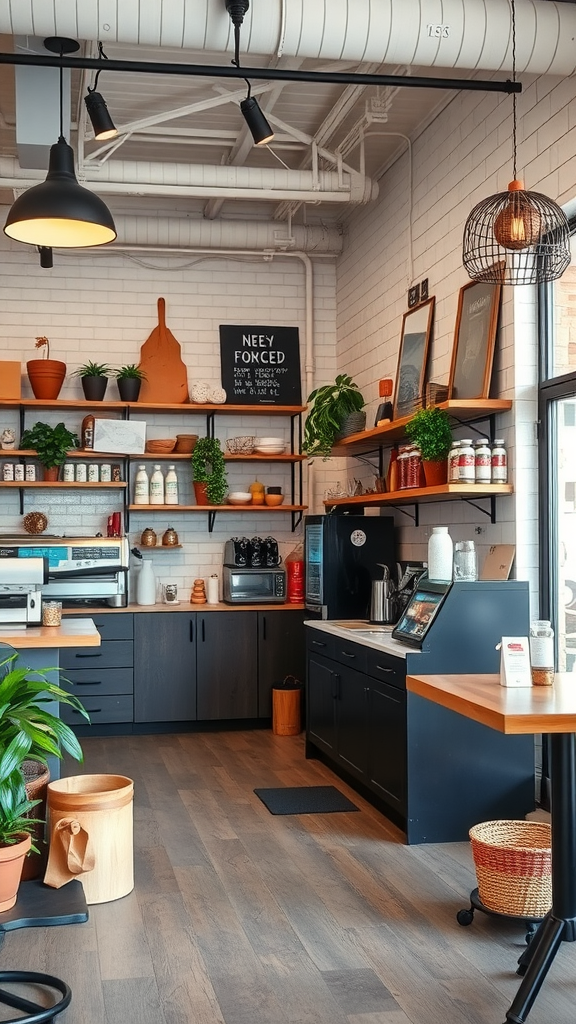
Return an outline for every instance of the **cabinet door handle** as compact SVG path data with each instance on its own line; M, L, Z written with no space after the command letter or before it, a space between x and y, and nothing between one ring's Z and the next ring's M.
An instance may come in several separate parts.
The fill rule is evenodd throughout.
M326 647L326 643L325 642L321 642L316 640L312 640L312 645L318 646L323 648Z
M390 674L394 674L395 670L388 667L380 666L382 665L377 664L376 667L378 670L384 673Z
M194 641L194 620L190 620L189 627L189 639L192 644Z
M76 653L75 657L79 659L82 658L86 659L89 658L98 658L102 657L102 652L97 653Z
M262 620L262 638L265 642L267 638L266 635L266 617L267 616L263 615Z
M357 655L353 653L352 653L342 650L341 652L342 656L343 656L350 659L356 659Z
M202 619L202 625L201 629L202 637L202 642L205 642L205 621L206 620Z
M341 678L339 673L332 672L332 699L340 699L340 684Z
M96 680L94 681L77 681L73 684L76 686L95 686L102 685L102 680Z
M95 714L103 712L101 708L94 708L89 711L89 715L92 716ZM76 715L80 716L80 712L74 709L71 709L73 714ZM90 724L84 720L84 724Z

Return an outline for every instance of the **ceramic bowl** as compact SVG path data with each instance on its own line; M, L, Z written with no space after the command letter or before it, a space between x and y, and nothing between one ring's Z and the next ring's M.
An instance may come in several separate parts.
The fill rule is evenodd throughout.
M252 500L252 496L250 492L230 492L227 499L229 504L242 505L250 504Z
M164 454L168 454L172 452L176 445L176 438L171 439L151 439L146 441L146 451L150 453Z
M258 447L285 447L285 442L284 438L280 437L256 437L255 440L255 445Z
M226 440L226 449L231 454L253 454L255 438L247 435L230 438Z
M266 505L270 507L274 507L282 504L284 500L284 494L269 494L267 493L264 498Z
M271 456L274 455L279 455L283 454L285 450L285 446L283 444L282 446L272 447L256 446L255 450L259 454Z

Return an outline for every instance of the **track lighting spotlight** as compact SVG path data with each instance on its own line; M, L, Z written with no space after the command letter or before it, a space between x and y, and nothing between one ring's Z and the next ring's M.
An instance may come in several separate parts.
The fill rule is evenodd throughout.
M94 135L96 140L101 141L110 139L118 135L118 131L113 122L108 110L107 105L103 97L97 90L98 79L100 74L100 70L98 70L95 77L94 86L88 88L88 95L84 98L88 114L94 130ZM108 59L104 52L102 42L98 41L99 58Z
M256 145L262 145L268 143L274 138L274 134L263 113L256 98L251 96L251 83L245 78L248 88L247 96L240 104L241 111ZM232 64L240 68L239 50L240 40L240 29L245 14L249 8L249 0L225 0L227 10L234 26L235 54Z
M44 269L49 269L53 268L53 251L51 247L45 246L37 246L40 258L40 267Z
M51 147L47 177L44 182L28 189L14 202L8 214L4 228L5 235L18 241L48 249L52 247L76 248L100 245L114 240L117 234L112 216L104 202L93 192L79 184L75 175L73 151L63 136L63 69L60 65L60 133L57 143ZM56 54L74 53L79 48L76 41L58 37L52 37L45 40L45 47Z

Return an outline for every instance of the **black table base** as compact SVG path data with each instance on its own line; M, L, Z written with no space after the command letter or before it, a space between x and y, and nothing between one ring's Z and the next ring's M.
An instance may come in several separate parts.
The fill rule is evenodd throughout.
M531 942L520 958L518 973L523 974L523 979L506 1016L508 1024L524 1024L561 943L576 940L576 736L572 734L551 734L549 738L551 758L550 772L551 776L552 889L552 909L542 922Z

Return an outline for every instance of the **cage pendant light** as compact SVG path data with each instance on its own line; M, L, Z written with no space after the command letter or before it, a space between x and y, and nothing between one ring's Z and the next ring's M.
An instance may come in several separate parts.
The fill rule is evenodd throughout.
M516 93L513 93L513 178L506 191L489 197L478 204L471 212L465 224L463 242L463 263L470 277L477 281L515 285L544 283L560 278L571 262L569 225L563 210L552 200L542 194L526 191L522 180L517 178L517 110ZM510 0L512 20L512 49L513 81L516 81L516 41L515 0Z
M79 184L75 176L73 151L63 136L63 70L60 66L60 133L58 141L50 148L48 173L45 181L26 190L13 204L8 214L4 228L5 234L18 241L44 248L80 248L100 245L113 241L116 237L116 231L112 215L102 200L93 192ZM54 37L44 41L47 48L59 53L73 52L79 47L75 41Z

